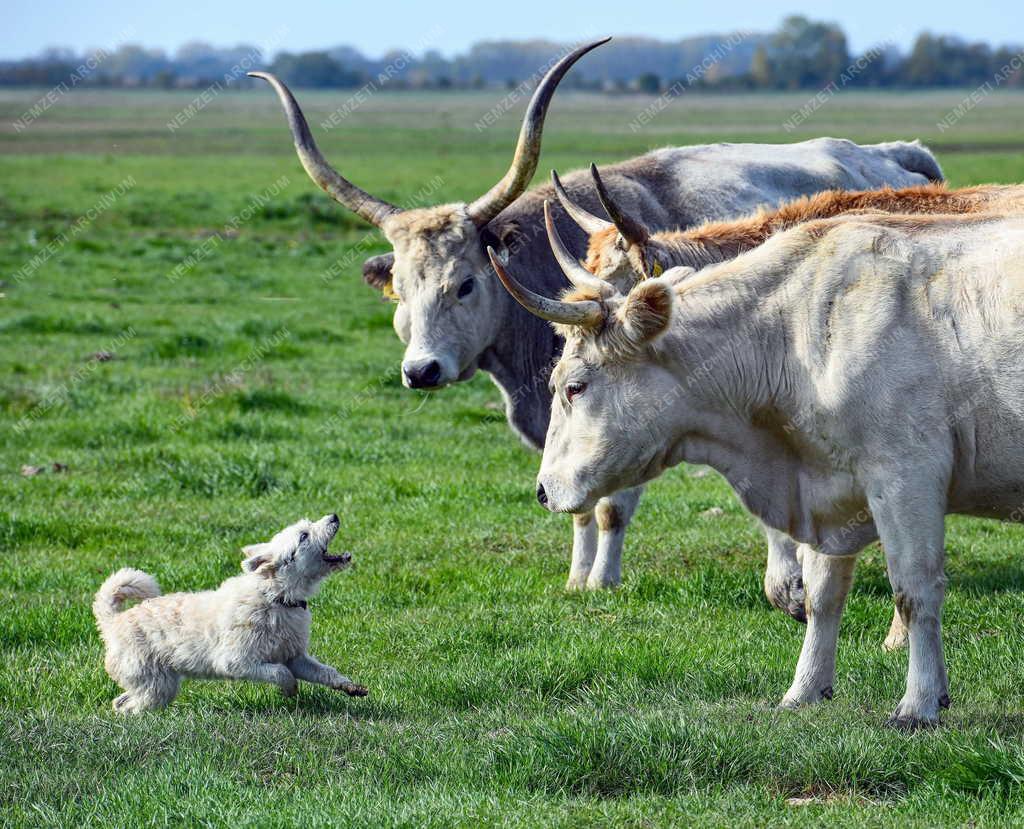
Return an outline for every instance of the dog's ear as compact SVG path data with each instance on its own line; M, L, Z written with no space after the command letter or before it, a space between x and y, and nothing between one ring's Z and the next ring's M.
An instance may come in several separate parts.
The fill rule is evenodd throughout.
M270 575L276 571L276 566L272 554L260 554L247 558L242 563L242 570L249 573L255 573L261 575Z
M247 546L243 548L243 552L247 557L241 564L243 571L251 573L262 573L268 575L275 570L273 549L270 544L262 543Z

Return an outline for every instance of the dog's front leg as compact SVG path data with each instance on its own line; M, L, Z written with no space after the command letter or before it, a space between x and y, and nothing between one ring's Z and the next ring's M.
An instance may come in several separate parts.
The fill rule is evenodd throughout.
M287 663L288 668L296 678L309 682L326 686L335 690L341 690L351 696L366 696L368 692L365 686L359 685L338 672L335 668L321 663L307 653Z
M295 675L285 665L273 663L259 663L247 669L240 678L277 685L284 697L293 697L297 692L297 683Z

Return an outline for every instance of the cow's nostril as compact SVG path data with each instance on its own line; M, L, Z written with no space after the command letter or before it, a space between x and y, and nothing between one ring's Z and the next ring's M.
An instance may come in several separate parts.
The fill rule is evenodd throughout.
M438 361L432 360L424 363L403 364L403 372L407 381L407 385L412 388L432 388L438 385L441 378L441 367Z
M440 364L436 361L432 361L423 368L422 375L423 386L436 386L440 378L441 372Z
M548 501L548 496L542 483L538 483L537 487L536 494L538 500L541 505L546 505Z

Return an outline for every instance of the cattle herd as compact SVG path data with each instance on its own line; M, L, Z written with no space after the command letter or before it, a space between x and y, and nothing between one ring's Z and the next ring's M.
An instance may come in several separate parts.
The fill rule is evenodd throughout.
M335 199L381 230L394 252L366 260L363 278L395 302L394 328L405 346L402 382L411 389L438 389L485 371L503 393L508 423L529 447L544 451L535 491L544 508L573 515L573 538L568 589L600 589L620 584L623 538L645 484L679 462L708 464L722 474L764 529L769 544L764 590L772 604L808 624L793 684L781 703L792 708L831 698L839 624L858 552L876 539L883 543L896 609L886 646L910 648L906 690L890 721L903 729L936 723L949 698L941 635L944 588L944 515L954 512L1020 521L1024 513L1024 444L1017 433L1024 419L1024 187L993 185L949 190L935 157L917 141L864 145L826 137L789 145L725 144L660 149L620 163L552 177L552 184L527 189L537 169L545 115L561 77L601 40L567 53L540 81L526 112L511 166L500 181L473 202L403 210L371 195L343 177L321 156L298 104L283 82L262 72L281 100L300 160L311 178Z

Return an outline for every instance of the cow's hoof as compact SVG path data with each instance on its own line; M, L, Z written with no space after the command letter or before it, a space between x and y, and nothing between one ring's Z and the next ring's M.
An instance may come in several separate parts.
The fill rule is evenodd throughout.
M586 573L570 575L565 586L565 590L571 592L577 592L587 589L587 578L589 574Z
M803 689L790 689L776 708L782 710L794 710L819 703L833 698L833 689L831 685L820 689L807 690Z
M904 700L900 702L887 722L887 726L895 729L904 733L911 733L921 730L933 728L939 725L939 707L948 707L949 703L948 696L943 695L930 704L917 706Z
M779 580L773 580L766 578L764 587L766 596L773 606L800 622L806 624L805 592L801 574L798 573Z
M618 588L621 583L619 579L607 578L588 578L586 589L591 591L610 590Z
M901 632L895 633L890 632L883 642L882 647L885 652L894 652L906 648L908 642L908 638L905 631Z
M905 734L911 734L922 730L933 729L939 725L938 719L932 720L906 716L899 716L893 715L886 721L886 726Z
M894 613L890 628L882 646L884 651L890 652L902 649L906 647L908 642L908 631L898 612Z

